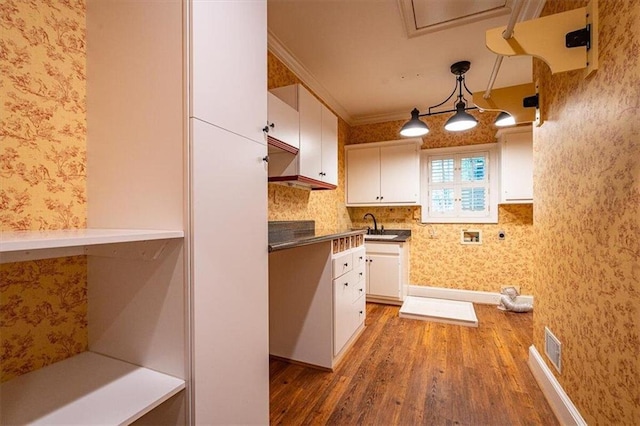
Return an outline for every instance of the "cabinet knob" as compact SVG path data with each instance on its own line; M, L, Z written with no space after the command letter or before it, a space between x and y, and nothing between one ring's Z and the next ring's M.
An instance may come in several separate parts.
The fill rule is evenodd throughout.
M385 197L381 196L380 199L381 200Z
M358 312L360 313L358 314L361 314L362 316L363 312L362 310Z
M263 162L264 162L268 163L269 161L269 157L267 156L269 155L265 156L262 158Z
M275 126L275 124L273 123L269 123L271 124L267 124L263 129L264 134L265 133L269 133L270 127L272 130Z
M376 196L376 200L379 200L381 198L378 196Z
M348 267L348 263L344 263L344 267Z
M348 286L348 282L346 282L345 281L344 286Z

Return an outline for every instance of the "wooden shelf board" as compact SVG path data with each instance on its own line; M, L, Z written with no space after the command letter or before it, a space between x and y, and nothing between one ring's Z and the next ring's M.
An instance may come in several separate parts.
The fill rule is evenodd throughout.
M184 380L91 352L85 352L73 357L21 376L0 385L0 393L2 397L0 404L0 424L104 424L118 425L131 423L185 388Z
M0 253L29 250L49 249L104 244L179 238L184 238L184 231L152 230L128 229L74 229L72 230L26 231L0 232Z

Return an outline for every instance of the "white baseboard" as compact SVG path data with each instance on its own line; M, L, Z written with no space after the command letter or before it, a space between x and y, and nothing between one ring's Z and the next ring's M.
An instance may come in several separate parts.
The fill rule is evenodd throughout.
M475 303L497 305L500 303L500 293L452 289L426 286L410 285L408 291L408 295L413 296L435 298L470 302ZM533 296L518 296L515 301L517 303L528 303L533 304Z
M577 409L563 389L534 346L529 347L529 356L528 363L529 367L552 409L559 421L563 425L570 425L587 426L586 422L582 417Z

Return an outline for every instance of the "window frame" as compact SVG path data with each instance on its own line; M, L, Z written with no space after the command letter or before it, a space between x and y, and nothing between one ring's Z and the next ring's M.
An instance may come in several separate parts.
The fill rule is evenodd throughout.
M499 181L498 143L466 145L465 146L427 149L421 151L420 165L421 173L421 187L420 196L422 209L421 216L421 223L480 223L493 224L498 223ZM441 183L431 183L430 167L432 159L454 158L454 168L460 168L459 160L462 156L475 155L480 153L486 154L486 183L470 182L464 183L459 178L460 174L459 170L454 171L454 182L449 185L454 187L454 193L460 194L462 187L486 187L486 202L487 210L482 212L466 212L461 210L461 201L456 198L454 202L454 209L451 215L431 211L431 199L430 194L433 189L442 189L445 185Z

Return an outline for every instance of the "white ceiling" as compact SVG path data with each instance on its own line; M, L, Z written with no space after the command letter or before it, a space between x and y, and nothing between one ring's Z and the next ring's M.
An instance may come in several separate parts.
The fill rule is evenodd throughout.
M291 69L346 121L353 125L409 118L411 109L417 107L422 113L430 106L442 102L453 90L456 77L449 71L452 63L463 60L471 61L471 67L466 76L467 87L472 91L485 91L497 56L484 45L486 29L507 25L513 0L268 0L269 49ZM532 82L532 74L530 57L505 57L494 88ZM538 17L545 0L530 0L523 8L519 21ZM483 16L482 8L489 9Z

